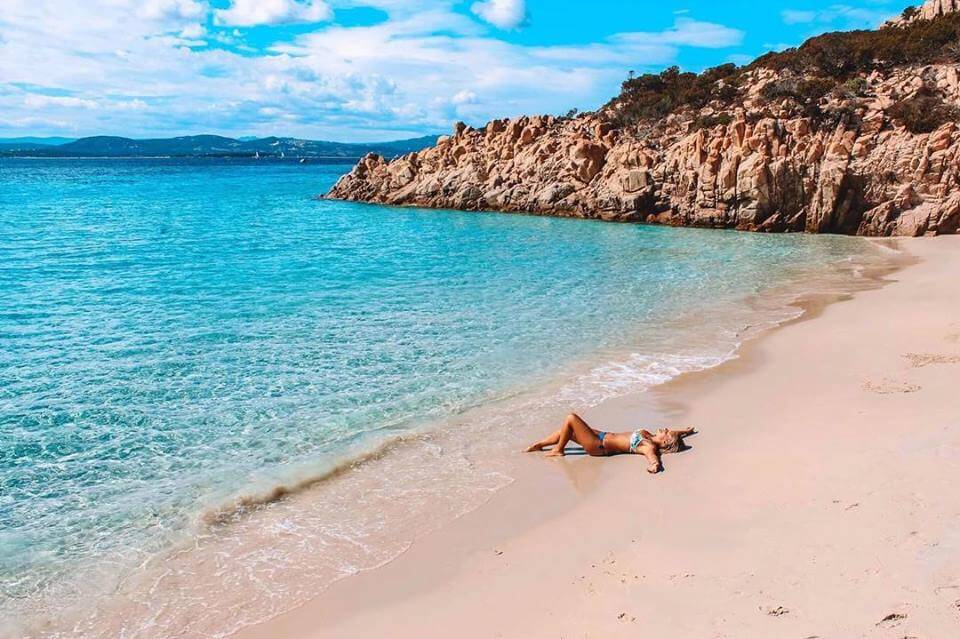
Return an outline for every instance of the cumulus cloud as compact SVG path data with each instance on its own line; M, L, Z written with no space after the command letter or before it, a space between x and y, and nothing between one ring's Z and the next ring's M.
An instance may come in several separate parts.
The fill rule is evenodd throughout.
M233 0L228 8L215 10L215 21L222 25L238 26L275 25L280 24L321 22L330 20L333 15L331 8L322 0Z
M474 3L471 7L471 11L483 20L501 29L517 29L526 24L529 20L524 0L486 0Z
M194 0L146 0L140 5L139 15L148 19L180 19L193 20L198 19L206 15L208 8L205 2Z
M0 47L0 131L4 134L122 134L148 137L203 132L242 135L279 134L342 140L389 139L445 130L459 118L479 125L491 118L530 113L562 113L573 107L592 110L614 94L628 69L656 69L675 62L684 47L722 47L739 41L743 34L727 27L681 17L668 30L639 33L623 33L585 44L536 46L501 40L469 12L469 4L447 0L348 0L352 6L375 6L387 15L374 25L350 26L327 23L302 29L265 31L271 44L254 48L246 30L218 25L207 4L198 0L84 0L1 0L0 29L6 40ZM258 14L257 20L279 20L280 11Z
M451 98L451 102L456 105L473 104L477 102L477 95L472 91L464 89L458 92Z
M196 23L192 23L187 25L180 31L179 36L185 39L198 39L206 35L206 30L203 25Z

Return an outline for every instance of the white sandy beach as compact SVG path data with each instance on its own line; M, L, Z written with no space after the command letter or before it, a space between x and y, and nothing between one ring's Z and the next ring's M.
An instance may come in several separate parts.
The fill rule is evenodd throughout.
M417 541L410 550L385 567L345 579L305 606L241 633L241 637L634 637L646 633L663 637L960 637L960 436L960 237L901 240L900 246L921 260L890 276L890 284L818 310L747 345L739 359L706 373L686 376L657 393L677 423L695 425L702 432L690 441L692 450L665 458L666 472L653 478L635 458L593 459L574 454L562 460L523 455L519 480L479 509ZM645 398L628 396L582 414L605 430L632 428Z

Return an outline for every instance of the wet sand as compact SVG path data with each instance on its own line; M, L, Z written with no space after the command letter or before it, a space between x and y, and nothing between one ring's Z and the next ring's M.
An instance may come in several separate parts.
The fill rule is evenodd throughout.
M960 631L960 407L960 237L909 239L899 244L920 261L889 276L890 284L826 306L814 304L805 317L746 345L738 359L701 374L687 375L652 394L619 398L581 414L605 430L627 430L658 412L677 425L695 425L700 431L685 454L665 456L666 473L649 477L640 457L594 459L575 454L560 460L518 453L512 463L515 482L481 507L417 540L407 552L383 567L342 580L304 606L237 634L241 637L634 637L646 631L669 637L949 637Z

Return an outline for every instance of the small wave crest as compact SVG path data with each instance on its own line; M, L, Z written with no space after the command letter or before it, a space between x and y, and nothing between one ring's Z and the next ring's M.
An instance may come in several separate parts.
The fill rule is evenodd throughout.
M663 384L685 373L695 372L715 367L736 356L737 346L721 354L691 354L687 355L664 353L647 354L643 353L635 353L623 360L610 362L597 366L561 389L558 394L558 400L569 402L579 402L594 406L610 399L634 392L640 392Z
M212 528L227 525L258 509L302 493L328 481L334 480L367 464L383 458L388 454L414 441L423 441L423 435L419 433L403 433L377 443L374 447L338 459L330 466L318 472L303 474L297 479L280 482L253 492L247 492L236 495L226 502L206 509L200 512L197 518L202 527Z

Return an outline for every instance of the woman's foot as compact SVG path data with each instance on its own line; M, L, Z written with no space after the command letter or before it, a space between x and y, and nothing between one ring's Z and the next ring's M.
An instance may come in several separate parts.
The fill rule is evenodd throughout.
M525 449L522 451L528 453L533 452L540 452L543 450L543 446L539 443L535 443Z
M565 451L561 449L555 449L545 455L548 457L561 457L565 456Z

